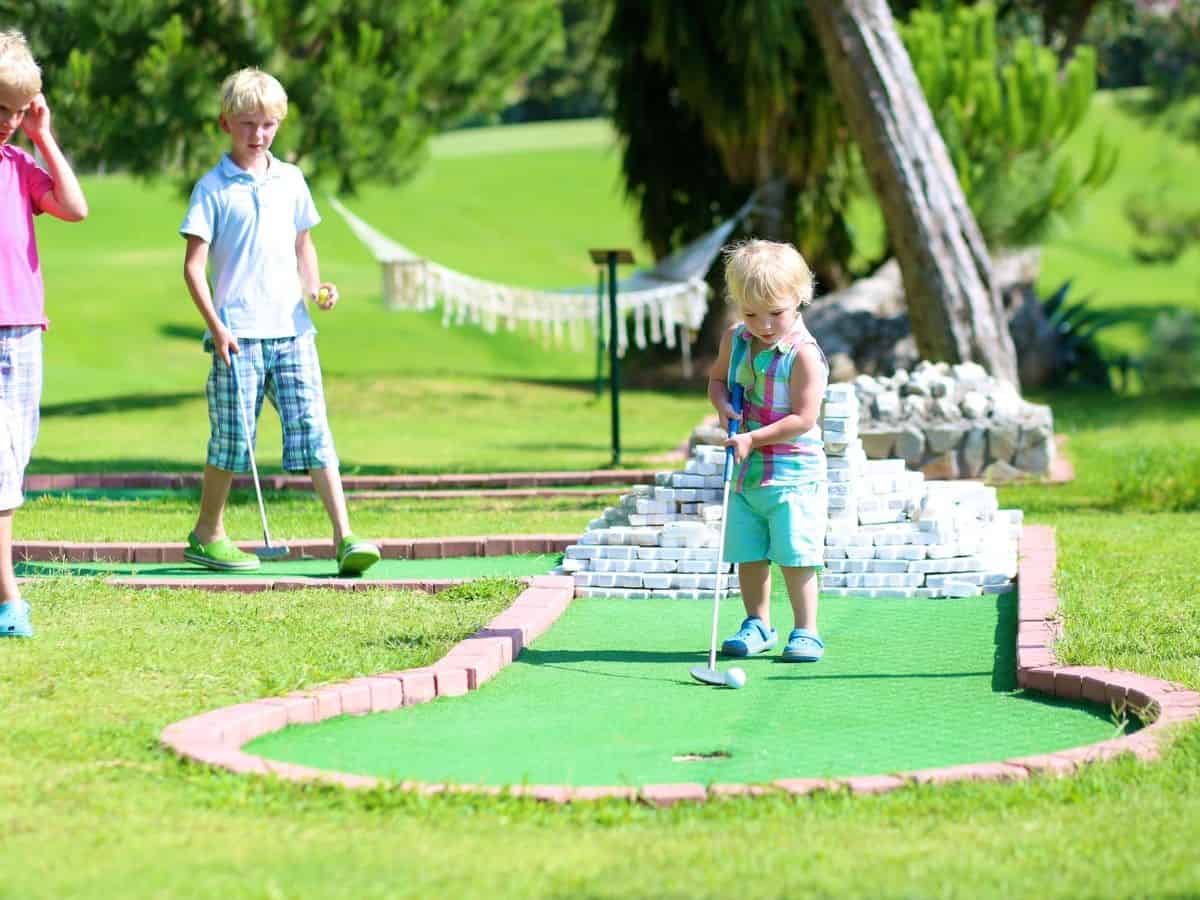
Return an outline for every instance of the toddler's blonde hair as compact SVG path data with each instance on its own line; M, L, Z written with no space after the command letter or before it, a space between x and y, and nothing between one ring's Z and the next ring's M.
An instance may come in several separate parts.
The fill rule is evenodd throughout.
M0 32L0 86L31 100L42 90L41 70L34 59L23 34L15 30Z
M262 111L281 120L287 116L288 100L286 92L278 80L257 68L244 68L227 77L221 87L221 113L227 117Z
M727 299L741 308L756 311L763 311L790 306L797 308L807 306L812 300L814 289L813 276L804 258L792 244L756 239L730 245L723 250Z

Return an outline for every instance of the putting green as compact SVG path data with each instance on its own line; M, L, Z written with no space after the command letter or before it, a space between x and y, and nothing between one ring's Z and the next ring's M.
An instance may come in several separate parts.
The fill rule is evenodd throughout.
M336 565L332 560L297 559L262 563L258 570L235 572L219 572L184 563L27 562L16 564L17 575L24 577L51 577L68 575L161 578L194 578L198 581L237 578L286 578L291 577L336 578ZM562 554L527 554L517 555L410 560L383 559L364 574L363 580L417 580L472 579L484 577L506 577L545 574L558 564Z
M251 742L247 751L274 759L338 771L431 782L503 784L639 785L667 782L764 782L783 777L825 777L894 772L1047 752L1106 739L1116 734L1108 710L1047 700L1016 691L1014 658L1016 598L1012 595L955 600L827 599L822 606L822 632L827 644L827 658L818 664L784 664L775 654L738 662L749 676L742 691L698 685L687 674L692 665L706 662L711 606L700 601L577 599L549 632L479 691L388 713L331 719L313 726L292 727ZM734 599L722 605L722 635L735 631L743 612ZM791 623L786 601L776 596L772 612L778 623Z

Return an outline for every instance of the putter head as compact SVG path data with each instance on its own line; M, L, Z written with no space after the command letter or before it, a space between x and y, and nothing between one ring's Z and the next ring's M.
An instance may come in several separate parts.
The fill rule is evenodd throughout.
M698 682L709 685L720 686L724 686L726 683L724 675L716 669L705 666L695 666L690 669L691 677Z
M287 558L290 554L290 550L287 546L269 545L267 546L255 548L252 552L261 560L266 561L276 561Z

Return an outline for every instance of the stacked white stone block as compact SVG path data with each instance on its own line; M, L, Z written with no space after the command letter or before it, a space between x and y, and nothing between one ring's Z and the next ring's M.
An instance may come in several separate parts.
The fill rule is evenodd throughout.
M619 506L607 508L601 517L592 521L578 543L566 549L561 571L575 575L578 593L584 596L617 596L635 599L662 597L681 599L711 599L717 583L717 550L723 490L724 449L717 446L698 446L682 471L657 474L655 485L636 485L631 493L623 496ZM737 578L727 562L721 566L723 591L737 592Z
M1019 510L999 510L994 488L967 481L927 481L921 473L907 470L903 459L868 460L858 434L858 405L853 385L834 384L827 391L820 424L828 463L829 519L821 593L834 596L906 597L962 597L1011 590L1022 518ZM591 523L577 544L567 547L560 572L574 575L579 595L647 598L710 599L716 586L724 448L700 444L682 471L658 474L655 485L639 485ZM726 562L720 572L726 592L737 593L737 576Z

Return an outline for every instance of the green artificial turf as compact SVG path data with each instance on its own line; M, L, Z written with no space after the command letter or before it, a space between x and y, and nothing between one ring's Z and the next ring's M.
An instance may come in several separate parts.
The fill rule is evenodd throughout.
M200 582L212 579L239 578L336 577L336 563L329 559L296 558L262 563L259 569L247 571L216 571L185 563L45 562L20 561L15 567L20 577L106 576L157 578L193 578ZM520 554L514 555L433 559L383 559L361 576L366 580L471 579L545 574L561 560L561 554Z
M1110 710L1054 702L1017 692L1014 679L1015 596L957 600L830 599L823 604L823 635L828 645L827 659L816 665L782 663L774 653L742 661L721 660L720 669L739 664L749 677L742 691L700 685L689 677L689 667L706 663L709 604L680 601L577 600L551 631L480 691L386 714L339 718L262 737L249 750L272 758L328 769L434 782L505 784L542 783L641 785L668 782L765 782L782 777L821 777L903 771L1040 753L1102 740L1117 734ZM722 606L722 633L735 631L743 610L735 599ZM786 597L775 597L775 621L789 623Z

